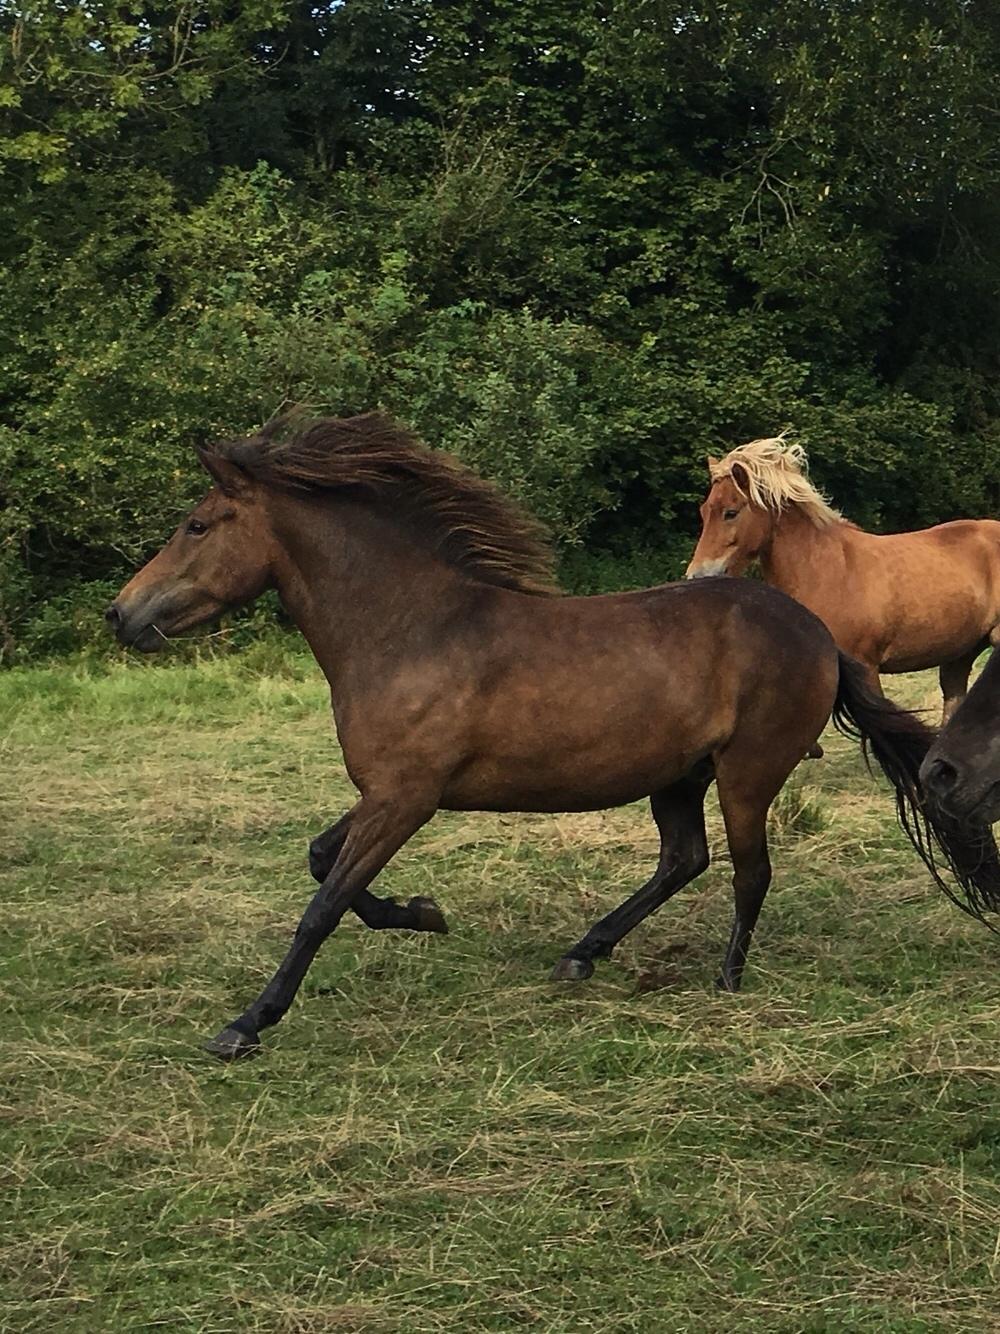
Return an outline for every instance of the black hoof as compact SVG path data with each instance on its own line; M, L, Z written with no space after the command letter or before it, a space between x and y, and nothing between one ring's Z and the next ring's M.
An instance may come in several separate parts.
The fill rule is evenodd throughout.
M233 1027L227 1027L216 1036L204 1042L203 1049L223 1061L228 1062L241 1058L258 1054L261 1048L259 1037L255 1034L251 1037Z
M594 974L594 965L592 961L569 956L564 956L555 964L550 975L550 980L557 981L579 981L586 980Z
M416 896L409 900L407 907L415 916L415 930L425 932L432 932L447 934L449 929L445 918L441 910L434 900L428 897Z
M739 991L740 984L740 980L728 978L721 974L716 980L715 985L716 989L725 992L733 994Z

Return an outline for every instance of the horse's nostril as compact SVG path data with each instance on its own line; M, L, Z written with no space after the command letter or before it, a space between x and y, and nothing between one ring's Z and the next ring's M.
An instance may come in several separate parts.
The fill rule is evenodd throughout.
M106 609L104 615L105 621L110 629L117 630L121 624L122 619L120 611L114 603Z
M952 788L958 779L958 772L955 766L948 761L938 758L932 763L926 775L925 781L928 788L940 792L946 792Z

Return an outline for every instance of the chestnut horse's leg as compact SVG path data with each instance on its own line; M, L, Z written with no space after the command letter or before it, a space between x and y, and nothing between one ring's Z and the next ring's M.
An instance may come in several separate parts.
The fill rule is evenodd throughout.
M651 795L651 809L660 833L661 847L659 863L653 877L622 904L595 924L556 964L551 975L551 980L583 980L593 974L593 959L610 957L614 946L629 932L675 893L705 870L709 863L703 808L705 795L713 776L711 762L704 761L682 781Z
M424 896L414 896L403 906L391 898L380 898L362 889L349 906L370 929L405 929L430 932L447 933L448 929L443 913L432 898ZM309 862L311 875L321 884L333 869L345 842L355 807L310 843Z
M210 1052L226 1060L254 1051L259 1045L259 1030L277 1024L287 1011L316 953L356 898L379 873L398 850L432 815L437 803L407 804L401 800L381 801L366 797L352 810L348 830L337 861L308 906L296 930L292 946L255 1003L205 1046Z
M946 725L967 694L969 677L976 658L985 645L985 641L974 651L961 658L941 664L939 671L939 680L943 698L942 727Z
M871 690L879 696L884 697L884 690L882 685L881 676L878 668L867 663L861 663L867 674L867 683Z

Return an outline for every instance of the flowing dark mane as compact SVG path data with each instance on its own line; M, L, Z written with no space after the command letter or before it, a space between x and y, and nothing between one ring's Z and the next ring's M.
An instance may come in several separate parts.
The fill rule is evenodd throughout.
M544 526L521 510L491 483L481 479L444 452L428 449L405 429L380 412L344 418L320 418L300 426L283 417L249 438L219 442L206 452L236 464L263 484L290 491L360 493L402 522L445 559L486 583L536 594L556 594L552 552Z

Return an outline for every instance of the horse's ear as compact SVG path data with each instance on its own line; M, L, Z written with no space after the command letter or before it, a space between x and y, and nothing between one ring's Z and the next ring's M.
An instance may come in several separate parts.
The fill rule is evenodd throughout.
M714 481L718 478L722 464L722 460L714 457L709 454L706 458L710 478Z
M209 473L219 490L229 497L236 497L245 492L250 486L250 478L240 466L199 447L196 451L200 462Z
M745 495L749 495L749 476L744 465L738 461L734 461L731 467L731 476L738 489Z

